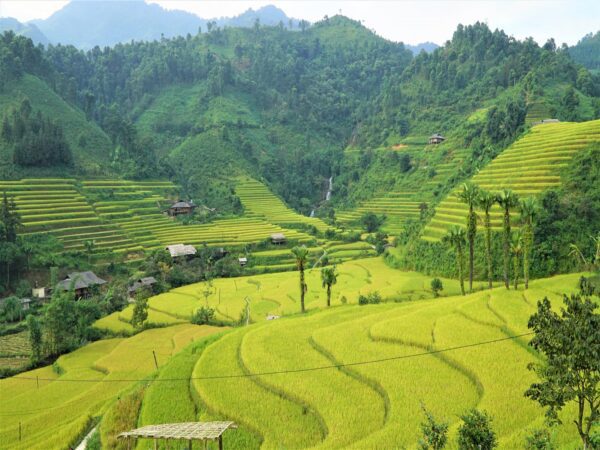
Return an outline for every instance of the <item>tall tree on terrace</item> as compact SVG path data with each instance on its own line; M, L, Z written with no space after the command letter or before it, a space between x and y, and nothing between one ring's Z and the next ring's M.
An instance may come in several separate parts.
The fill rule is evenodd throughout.
M455 226L449 230L447 235L442 238L442 242L448 244L454 248L456 255L456 262L458 270L459 279L461 291L462 295L465 295L464 280L464 271L463 262L464 258L463 249L466 241L465 237L466 235L465 230L457 226Z
M486 261L486 267L489 289L493 288L492 287L493 274L491 244L492 236L490 211L492 207L496 202L496 196L487 191L481 190L479 194L478 205L484 212L485 243Z
M301 308L301 312L305 313L305 295L307 287L305 281L305 276L304 272L306 263L308 258L308 249L304 246L295 246L291 251L294 256L296 260L296 265L299 271L300 281L300 290Z
M327 289L327 307L330 307L331 291L331 286L337 283L337 276L336 267L335 266L331 267L325 267L321 270L322 286Z
M537 213L538 207L536 200L532 197L528 197L520 202L520 212L522 225L523 263L524 284L526 289L528 289L529 277L529 272L531 261L531 253L533 248L534 234L534 218Z
M513 269L514 289L517 290L520 270L520 264L521 256L523 253L523 240L522 233L519 231L512 235L511 240L511 245L510 249L513 260Z
M518 195L509 190L505 189L497 194L496 201L503 209L503 274L505 286L508 290L510 287L509 273L510 259L511 226L510 219L510 210L518 205Z
M467 236L469 247L469 291L472 292L473 288L474 262L474 243L477 230L477 215L474 209L478 203L479 197L479 188L471 183L465 183L462 185L462 189L457 196L462 202L468 205L469 211L467 217Z

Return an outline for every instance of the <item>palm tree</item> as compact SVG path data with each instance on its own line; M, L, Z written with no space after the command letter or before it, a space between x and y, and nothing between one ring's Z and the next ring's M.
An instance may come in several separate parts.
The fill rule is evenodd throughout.
M512 236L510 249L513 259L513 267L514 285L514 289L517 290L518 286L519 275L520 269L520 260L523 253L523 238L522 233L519 231Z
M336 267L335 266L331 267L325 267L321 269L322 286L327 289L327 307L330 307L331 289L332 285L337 284L337 276Z
M91 264L92 255L93 255L95 248L95 241L93 240L87 240L85 241L84 242L84 247L88 256L88 264Z
M296 260L296 265L299 271L300 277L300 290L301 308L301 312L305 313L305 304L304 302L306 289L307 287L305 281L304 269L308 258L308 249L304 246L295 246L291 251L294 256Z
M489 289L493 288L492 287L493 271L492 264L491 241L492 238L491 221L490 211L492 207L496 202L496 196L489 192L481 190L479 196L479 200L478 205L484 212L485 243L486 259L487 273Z
M464 261L463 248L466 242L465 237L466 235L465 230L457 226L454 226L449 230L447 235L442 238L442 242L450 245L455 248L459 278L460 286L462 295L465 295L464 282L464 278L463 259Z
M516 207L518 204L518 195L509 190L505 189L497 194L496 201L504 210L503 219L503 275L506 288L510 289L509 280L510 252L511 231L510 216L510 209Z
M479 196L479 188L471 183L465 183L462 185L462 189L457 196L462 202L468 205L469 211L467 217L467 235L469 246L469 291L472 292L473 284L474 260L474 243L477 230L477 215L474 210L474 209L478 202Z
M529 277L529 272L531 261L531 253L533 248L534 234L534 229L533 224L535 215L537 214L538 206L534 197L528 197L520 202L520 212L523 229L523 268L525 289L528 289Z

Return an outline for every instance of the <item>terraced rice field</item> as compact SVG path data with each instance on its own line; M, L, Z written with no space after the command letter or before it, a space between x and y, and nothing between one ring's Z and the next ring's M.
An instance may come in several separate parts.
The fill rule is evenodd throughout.
M245 215L248 217L259 217L268 222L284 226L293 227L312 225L316 227L318 231L325 231L330 227L320 219L304 216L297 213L288 207L280 198L276 196L263 184L256 180L247 178L240 178L236 186L236 193L240 199L245 209Z
M15 200L25 228L25 234L48 232L54 235L62 241L66 250L84 251L86 241L94 241L96 253L115 252L130 253L151 250L179 243L215 246L240 246L264 241L274 233L284 233L289 241L307 242L314 239L305 232L284 226L314 225L323 232L328 226L318 219L301 216L285 206L282 201L261 184L248 178L240 188L248 213L243 217L219 220L203 225L185 225L164 215L161 210L170 202L166 198L176 198L177 187L168 181L155 181L135 182L124 180L78 180L57 178L53 179L25 179L17 181L0 181L0 193L5 192Z
M472 182L482 188L494 192L505 188L510 189L521 197L536 196L546 189L558 186L560 182L560 170L565 167L576 153L594 142L600 142L600 120L580 123L554 123L535 126L531 131L508 148L476 175L472 178ZM465 227L467 207L457 199L455 190L437 206L435 215L424 231L423 239L431 241L439 241L447 232L450 227L456 225ZM502 217L500 208L496 205L492 210L492 227L497 230L501 228Z
M152 351L156 353L159 367L164 366L170 358L193 341L222 330L217 328L187 324L145 331L128 339L110 339L95 342L59 358L57 364L63 371L59 374L50 366L24 373L12 378L0 380L0 447L15 449L40 449L69 448L89 425L91 418L98 415L123 392L131 386L134 382L109 382L115 380L147 378L155 369ZM63 380L98 380L87 382L68 382ZM19 423L22 430L22 440L19 442ZM39 388L35 378L39 377Z
M188 320L197 309L207 304L216 310L217 318L225 320L237 320L246 306L246 299L250 300L250 315L252 321L264 321L269 314L282 315L296 314L300 309L300 304L298 288L298 272L294 271L233 278L215 279L210 287L204 282L184 286L150 298L150 322L169 323L169 321ZM338 266L338 281L332 290L331 305L339 305L344 303L357 304L359 294L366 294L372 291L378 291L383 297L400 300L413 300L433 297L430 288L431 278L414 272L404 272L393 269L386 265L382 258L368 258L344 262ZM326 295L321 282L320 268L306 270L306 280L308 287L305 299L307 309L312 310L323 309L326 305ZM121 332L131 328L123 319L128 320L129 309L123 312L115 313L96 322L95 327ZM444 295L459 294L458 281L443 279ZM209 292L208 298L204 296L204 292Z
M360 204L356 209L349 211L340 211L336 213L336 217L339 222L349 225L353 225L358 223L363 215L369 212L372 212L378 215L386 215L386 220L382 229L391 234L397 234L401 232L403 224L408 218L418 218L420 213L419 209L420 201L415 200L414 196L414 192L391 192L371 199Z
M24 234L49 232L59 238L64 244L66 250L83 250L85 240L94 240L97 250L108 250L116 252L128 252L142 249L117 227L98 216L91 205L77 187L76 180L72 179L46 179L25 179L17 181L0 181L0 193L6 192L8 196L14 199L24 227Z
M548 295L556 305L564 288L576 288L578 274L533 282L530 291L510 291L500 288L467 296L394 304L338 307L320 313L281 319L235 330L207 348L198 359L192 375L197 378L285 371L347 363L397 358L381 362L333 369L260 375L245 378L193 379L193 388L207 409L242 425L242 430L231 432L226 441L229 448L317 448L416 448L423 418L420 407L423 402L438 419L450 422L450 448L456 448L457 415L472 407L486 410L493 418L492 426L497 434L500 449L524 448L525 435L544 424L544 411L522 394L536 378L525 366L539 357L527 347L526 337L429 355L411 356L429 351L500 339L527 331L527 321L538 299ZM578 442L576 428L569 419L552 431L560 449L576 449ZM239 444L236 438L245 428L261 438L254 446ZM572 416L573 408L566 409Z

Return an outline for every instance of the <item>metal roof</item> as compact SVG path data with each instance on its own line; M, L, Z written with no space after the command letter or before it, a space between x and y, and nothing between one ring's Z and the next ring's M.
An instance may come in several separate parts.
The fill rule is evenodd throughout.
M152 425L146 426L119 434L119 438L126 438L130 437L139 438L167 439L206 440L212 440L217 439L229 428L233 429L237 428L236 423L229 421L222 421L218 422L194 422Z
M178 257L182 256L195 255L197 252L194 246L190 245L179 244L172 245L165 247L172 257Z
M100 278L94 273L90 271L86 271L84 272L76 272L70 273L66 279L59 282L57 285L58 288L63 290L78 289L84 289L94 285L102 285L106 283L106 281Z

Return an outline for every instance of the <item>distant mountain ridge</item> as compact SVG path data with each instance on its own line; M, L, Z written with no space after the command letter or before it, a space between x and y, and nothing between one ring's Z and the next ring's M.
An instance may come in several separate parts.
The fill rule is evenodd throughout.
M420 43L416 45L410 45L406 44L405 46L410 50L412 51L413 55L418 55L421 51L425 51L427 53L431 53L435 50L440 47L438 44L428 41L426 42Z
M35 20L25 24L11 18L0 19L0 31L11 30L31 38L35 43L72 45L85 50L98 46L103 47L132 41L149 41L197 33L199 29L206 30L209 21L221 27L251 27L258 21L261 25L274 26L282 24L287 28L299 28L300 20L289 17L280 9L270 4L256 10L250 9L237 16L207 19L185 11L175 10L167 10L156 4L149 4L143 0L121 1L110 1L94 0L90 1L74 0L46 19Z

